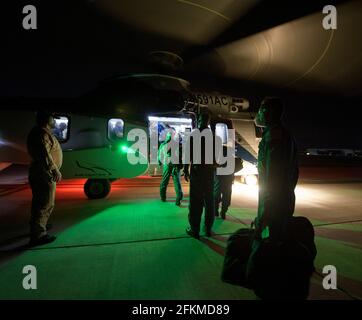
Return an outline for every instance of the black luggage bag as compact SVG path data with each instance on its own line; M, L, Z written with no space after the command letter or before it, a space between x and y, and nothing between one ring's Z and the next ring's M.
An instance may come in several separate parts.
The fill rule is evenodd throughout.
M308 219L304 217L291 217L287 224L285 236L282 241L275 242L268 240L262 240L258 248L249 259L252 252L251 246L254 240L255 230L251 229L240 229L228 238L221 278L223 281L231 284L253 289L257 296L263 299L306 299L308 295L310 279L314 271L314 260L317 252L314 241L314 230L312 225ZM249 271L248 278L246 272L249 267Z

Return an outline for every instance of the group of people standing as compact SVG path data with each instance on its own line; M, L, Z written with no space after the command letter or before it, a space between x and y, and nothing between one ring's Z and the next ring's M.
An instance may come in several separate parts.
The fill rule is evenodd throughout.
M231 201L232 186L234 178L234 174L224 175L216 175L215 163L206 163L205 159L206 157L205 138L201 137L200 163L193 163L193 152L192 139L190 145L190 164L182 164L181 155L181 144L177 151L179 154L176 158L178 163L173 163L171 159L171 149L169 145L175 134L171 129L166 135L164 142L160 145L158 155L159 165L163 164L163 171L162 180L160 186L160 193L161 201L166 201L166 191L171 175L174 183L176 198L176 205L180 206L183 195L181 183L181 171L183 170L185 181L190 182L189 201L189 213L188 217L190 225L186 232L195 238L199 238L200 227L203 210L205 207L205 232L206 236L211 236L212 228L215 216L219 216L219 207L222 202L221 217L224 220ZM201 133L205 130L211 131L209 126L210 122L210 115L205 112L199 114L197 120L197 128Z
M283 104L279 98L265 98L262 103L255 120L256 125L264 128L262 139L259 146L258 160L259 182L259 197L258 212L255 221L255 227L263 236L277 237L283 228L286 219L293 215L295 202L294 190L298 179L297 153L294 140L282 124L281 119L283 111ZM211 236L215 216L220 216L224 220L230 203L234 174L224 175L215 175L215 163L208 164L205 160L205 140L201 140L201 163L194 163L191 155L189 164L166 162L162 158L171 157L170 151L167 145L172 140L172 134L168 133L164 142L159 149L159 164L164 163L160 194L161 200L166 202L166 192L169 181L172 175L176 193L176 205L180 205L183 198L180 176L183 168L185 180L190 182L189 197L189 212L188 216L189 226L185 231L192 237L199 238L202 214L205 209L205 236ZM51 242L55 240L55 236L51 236L46 232L49 228L48 219L54 207L54 203L56 183L61 180L62 150L52 131L56 125L52 114L45 112L37 112L37 124L29 134L27 144L29 154L32 160L29 175L29 180L33 195L31 214L31 245L37 245ZM197 128L202 132L210 129L210 115L206 113L199 113L197 120Z
M286 221L294 214L295 200L294 190L298 179L297 149L294 139L282 123L283 103L279 98L273 97L263 99L255 120L255 125L263 128L263 134L258 153L259 193L258 212L254 224L257 233L264 237L278 238L284 228ZM209 164L205 162L205 144L201 139L201 163L193 163L191 154L190 164L181 165L170 162L164 165L162 182L160 188L161 201L166 201L166 191L171 175L173 179L176 193L176 205L180 205L183 195L180 179L183 168L185 180L190 182L189 197L189 212L188 216L189 226L186 230L187 234L195 238L199 238L201 221L203 210L205 211L205 235L209 238L212 234L212 229L215 217L220 216L224 220L231 201L232 187L235 174L223 175L216 175L215 164ZM210 130L210 115L206 113L199 113L197 120L197 128L201 131ZM160 158L165 157L171 157L171 152L167 145L172 140L172 134L168 133L166 139L161 145L159 150L159 163L163 163ZM239 171L242 167L238 167L234 172Z

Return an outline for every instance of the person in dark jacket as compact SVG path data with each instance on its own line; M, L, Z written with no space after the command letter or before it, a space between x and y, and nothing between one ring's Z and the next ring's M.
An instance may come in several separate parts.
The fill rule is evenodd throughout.
M259 188L259 197L257 217L255 221L256 229L260 231L264 236L268 236L275 238L282 236L286 221L293 215L295 206L295 195L294 191L297 183L298 177L297 149L296 144L291 134L284 126L281 121L283 110L283 102L278 98L270 97L263 100L255 120L256 125L263 127L263 132L262 139L259 145L258 160Z
M285 280L273 263L277 263L280 268L286 263L275 258L278 248L277 243L287 243L288 225L293 215L295 206L295 195L294 191L297 183L298 177L297 149L295 141L290 133L281 122L283 111L283 103L279 98L271 97L263 100L255 120L256 125L263 128L262 140L259 145L258 160L259 188L259 196L257 217L254 222L255 232L251 247L251 253L249 257L246 272L248 280L257 290L268 291L268 297L272 295L273 290L277 295L277 288L270 285L274 279L280 279L281 283ZM264 276L272 271L270 278Z
M242 169L242 160L233 156L235 163L235 168L232 174L223 175L219 175L215 174L214 185L215 214L218 218L219 214L220 203L221 205L221 210L220 215L222 219L226 219L226 214L231 203L232 190L232 186L234 181L234 176L235 172L237 172ZM223 145L223 150L224 158L227 154L227 148L233 151L229 152L234 155L236 152L229 147Z
M189 203L189 213L188 218L190 226L185 232L191 236L197 239L199 238L200 227L203 210L205 207L205 232L207 237L211 237L215 215L213 187L214 186L215 160L214 154L212 156L212 162L208 164L206 153L207 139L204 137L201 138L200 143L201 148L199 156L200 161L196 161L197 155L193 153L193 144L197 142L193 140L195 131L191 133L190 140L189 149L191 164L185 164L184 169L184 175L186 181L190 180ZM199 114L197 121L197 128L202 133L208 134L210 142L214 145L214 135L209 127L210 121L210 115L205 112ZM213 150L213 147L207 150Z

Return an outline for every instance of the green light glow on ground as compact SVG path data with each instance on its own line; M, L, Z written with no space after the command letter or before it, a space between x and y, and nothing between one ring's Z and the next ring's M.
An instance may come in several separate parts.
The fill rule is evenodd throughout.
M6 263L0 266L0 299L255 299L252 291L223 283L219 278L223 261L223 249L226 245L227 235L215 237L207 242L197 241L186 236L184 231L187 225L187 201L182 209L169 202L163 203L154 199L137 199L130 201L86 202L79 206L78 210L81 217L78 222L58 233L58 240L40 250L25 251ZM331 264L336 265L342 285L344 280L353 281L359 286L362 282L362 275L360 269L362 249L350 243L328 239L317 235L316 242L319 253L316 260L316 268L321 269L324 265ZM227 220L216 219L214 231L219 234L230 233L241 227L246 227L255 216L255 210L232 208ZM29 264L38 267L38 290L27 290L22 289L22 268ZM321 287L321 281L317 278L313 285ZM322 290L323 294L333 295L333 292L328 292Z
M115 205L94 214L60 233L56 242L47 246L49 248L63 246L139 241L132 243L122 243L107 245L27 251L0 267L0 299L59 299L63 298L72 299L219 299L254 299L254 294L249 290L236 287L223 283L220 279L220 275L223 257L207 245L186 236L185 231L187 224L187 209L175 206L173 202L163 203L157 200L138 201ZM37 266L39 283L38 290L25 291L22 287L22 267L28 264ZM240 226L232 222L217 220L215 227L220 233L231 232ZM176 238L168 240L150 241L146 240ZM226 242L214 240L221 246Z

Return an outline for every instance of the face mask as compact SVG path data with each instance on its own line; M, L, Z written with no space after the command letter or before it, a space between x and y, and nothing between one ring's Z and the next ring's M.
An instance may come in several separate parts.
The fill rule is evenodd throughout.
M258 127L266 127L265 120L265 113L262 111L260 109L254 120L255 125Z

